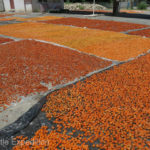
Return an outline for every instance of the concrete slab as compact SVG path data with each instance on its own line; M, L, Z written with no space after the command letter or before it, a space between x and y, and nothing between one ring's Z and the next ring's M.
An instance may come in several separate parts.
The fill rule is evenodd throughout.
M0 26L3 25L11 24L22 23L22 21L10 20L12 21L0 21Z
M25 100L20 102L16 104L14 104L10 107L4 111L3 110L0 114L0 130L9 125L13 123L21 116L26 112L34 105L42 98L42 95L35 95L31 96L26 97L26 99Z
M23 39L19 38L17 38L5 35L0 34L0 37L7 38L11 39L15 41L19 41Z

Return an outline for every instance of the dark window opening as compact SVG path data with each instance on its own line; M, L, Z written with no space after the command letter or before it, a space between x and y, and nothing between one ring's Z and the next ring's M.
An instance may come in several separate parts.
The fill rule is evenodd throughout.
M39 0L40 3L47 3L47 0Z

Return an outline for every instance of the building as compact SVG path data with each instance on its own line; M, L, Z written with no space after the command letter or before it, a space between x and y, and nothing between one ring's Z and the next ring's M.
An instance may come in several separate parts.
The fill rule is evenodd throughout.
M23 12L43 12L47 11L51 9L63 9L64 7L64 0L1 0L0 1L1 4L1 1L3 1L4 6L4 10L7 11Z
M0 12L4 11L4 7L3 0L0 0Z

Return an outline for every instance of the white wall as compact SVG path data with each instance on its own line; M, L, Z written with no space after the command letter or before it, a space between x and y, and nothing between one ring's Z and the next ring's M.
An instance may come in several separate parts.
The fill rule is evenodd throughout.
M24 13L25 9L24 0L14 0L15 10L16 12L20 12L23 11Z
M3 3L4 1L4 5L5 11L9 11L11 8L10 4L10 0L4 0Z
M26 12L32 12L32 4L25 4L25 5L26 10L25 8Z

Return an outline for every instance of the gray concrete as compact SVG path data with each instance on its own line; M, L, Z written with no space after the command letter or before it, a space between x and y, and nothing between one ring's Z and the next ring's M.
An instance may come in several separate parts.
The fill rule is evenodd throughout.
M144 30L149 29L150 29L150 27L146 27L146 28L135 29L124 31L126 32L120 32L123 33L127 34L131 32Z
M29 18L40 17L44 15L45 14L39 13L28 13L30 14L25 14L21 15L17 14L13 15L13 17L18 17L25 18Z
M11 39L15 41L19 41L23 39L19 38L17 38L5 35L0 34L0 37L7 38Z
M16 104L13 104L8 108L4 111L3 110L0 114L0 130L16 121L16 120L26 112L41 99L42 96L40 95L36 95L32 96L29 96L24 100Z
M0 27L2 25L13 24L22 23L22 21L11 20L9 21L0 21Z

